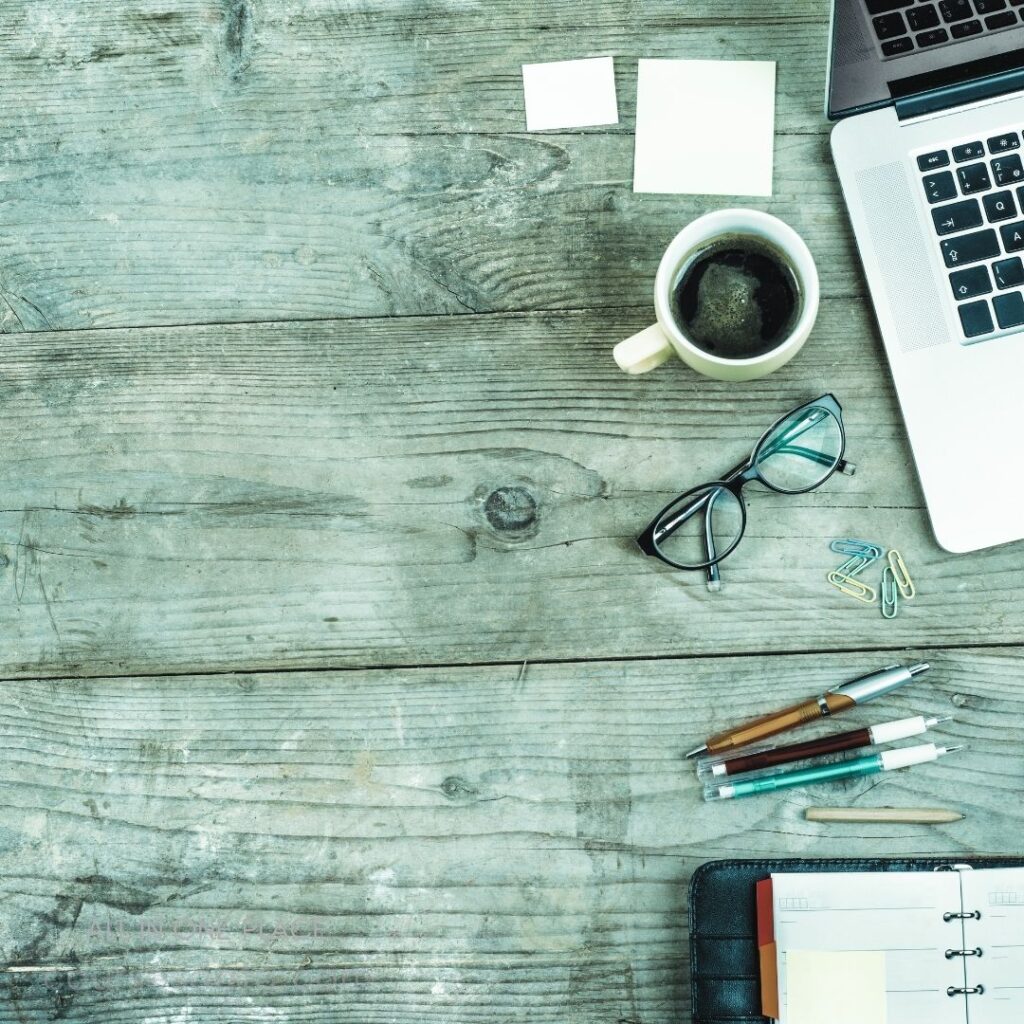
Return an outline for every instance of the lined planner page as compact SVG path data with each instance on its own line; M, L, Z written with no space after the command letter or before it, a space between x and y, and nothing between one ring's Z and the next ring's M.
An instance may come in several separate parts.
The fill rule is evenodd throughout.
M787 1012L786 952L790 950L853 951L884 951L886 967L885 976L887 1024L966 1024L963 997L950 998L947 987L963 985L963 959L946 960L947 938L942 913L961 907L960 879L957 872L870 873L841 873L772 874L775 936L777 946L781 1024L786 1024Z
M980 911L981 919L964 921L964 945L968 948L982 948L982 956L966 958L968 985L983 985L984 993L969 997L969 1024L1020 1024L1024 1019L1024 868L962 871L964 911Z

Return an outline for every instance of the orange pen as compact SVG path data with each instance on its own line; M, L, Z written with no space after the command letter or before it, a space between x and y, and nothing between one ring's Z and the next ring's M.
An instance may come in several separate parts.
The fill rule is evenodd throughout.
M892 666L859 678L799 703L756 719L745 724L710 737L705 744L686 755L692 757L706 753L716 755L763 740L777 734L842 712L888 693L904 685L916 676L928 670L929 664L923 663L908 667Z

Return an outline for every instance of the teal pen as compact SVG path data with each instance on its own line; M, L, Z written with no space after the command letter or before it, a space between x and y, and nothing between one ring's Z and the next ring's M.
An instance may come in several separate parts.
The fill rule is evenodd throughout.
M761 777L722 784L712 783L705 786L704 798L708 801L731 799L760 794L793 787L890 771L936 760L946 754L963 749L963 745L938 748L933 742L914 746L883 751L878 754L786 772L777 773Z

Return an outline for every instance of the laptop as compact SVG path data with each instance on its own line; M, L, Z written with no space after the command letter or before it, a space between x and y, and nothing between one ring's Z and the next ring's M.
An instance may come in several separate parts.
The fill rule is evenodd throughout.
M837 123L831 135L832 152L858 246L936 539L950 552L967 552L1023 538L1024 530L1024 185L1024 0L833 0L827 112Z

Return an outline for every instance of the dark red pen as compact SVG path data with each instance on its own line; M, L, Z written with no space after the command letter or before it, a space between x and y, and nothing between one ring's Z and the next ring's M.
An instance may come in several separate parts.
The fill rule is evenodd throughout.
M949 720L950 716L942 718L918 716L849 731L799 743L764 749L728 758L702 758L697 763L698 778L729 776L790 763L823 755L848 751L879 744L888 743L922 734L935 725Z

